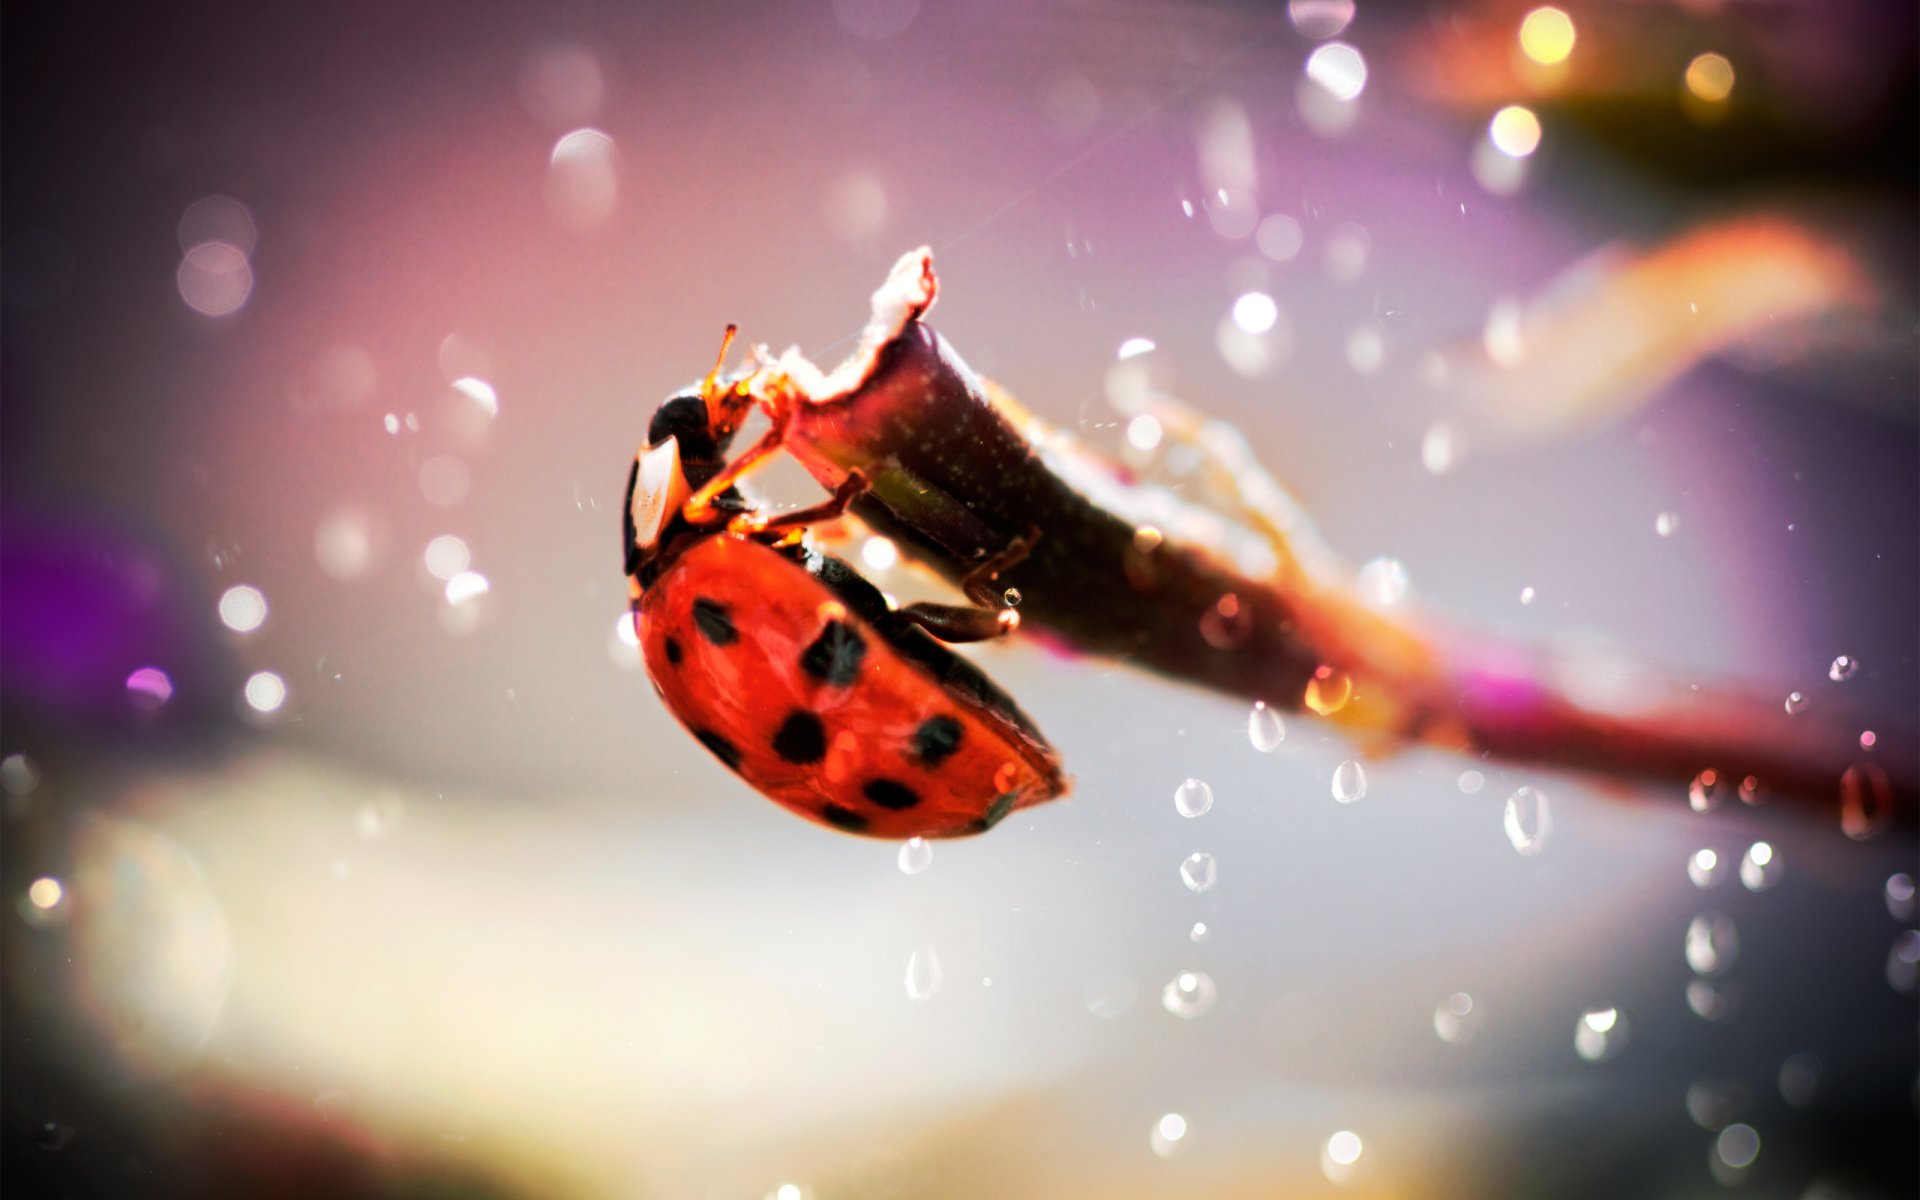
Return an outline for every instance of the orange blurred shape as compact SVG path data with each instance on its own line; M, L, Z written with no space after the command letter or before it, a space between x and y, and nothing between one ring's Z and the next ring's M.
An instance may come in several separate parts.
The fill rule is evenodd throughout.
M1586 258L1518 310L1498 307L1486 333L1486 352L1478 366L1456 373L1453 386L1478 426L1500 439L1551 436L1617 419L1697 363L1723 350L1751 346L1769 361L1807 347L1809 320L1876 309L1879 290L1849 248L1789 219L1755 215L1699 226L1638 255L1612 246Z

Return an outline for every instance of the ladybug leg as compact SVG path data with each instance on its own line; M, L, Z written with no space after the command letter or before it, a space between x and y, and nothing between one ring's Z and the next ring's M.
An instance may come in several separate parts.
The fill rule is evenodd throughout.
M903 623L917 626L941 641L949 643L977 642L1008 636L1019 627L1018 611L1008 608L998 609L919 602L902 607L892 615Z
M830 499L810 508L775 514L753 511L734 518L728 528L737 533L775 533L795 530L840 518L853 501L868 490L869 481L863 471L850 471Z
M1028 557L1041 536L1039 526L1030 526L1025 534L1015 538L1000 552L983 561L959 581L961 590L978 605L990 609L998 607L1003 601L1003 596L995 592L991 585L1001 573L1017 565Z
M685 503L682 512L688 522L696 526L705 524L712 520L714 500L761 464L784 443L785 421L777 420L751 448L728 463Z

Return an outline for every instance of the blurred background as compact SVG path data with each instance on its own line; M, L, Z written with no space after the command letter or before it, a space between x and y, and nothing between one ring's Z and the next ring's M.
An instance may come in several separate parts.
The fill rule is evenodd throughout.
M1865 841L1726 786L1696 798L1416 751L1375 759L1304 714L1275 727L1242 705L1110 664L997 645L974 654L1046 729L1077 779L1073 796L931 851L834 835L786 815L724 771L666 715L623 636L618 506L652 407L709 367L723 326L834 360L896 254L932 244L943 288L932 322L972 364L1093 447L1151 471L1173 453L1107 398L1133 372L1238 425L1386 605L1407 596L1505 639L1631 656L1694 681L1749 681L1795 713L1869 712L1910 728L1920 703L1915 11L1865 0L1495 3L812 0L795 4L7 5L0 371L0 800L4 800L4 1184L17 1196L1013 1197L1913 1195L1918 1181L1913 829ZM842 547L892 591L932 587L852 529ZM767 484L786 503L811 495L793 471Z

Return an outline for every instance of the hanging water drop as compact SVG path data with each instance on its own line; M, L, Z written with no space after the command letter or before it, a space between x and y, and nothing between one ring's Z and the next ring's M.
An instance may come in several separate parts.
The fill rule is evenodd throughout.
M1886 967L1886 976L1891 987L1904 994L1912 994L1920 980L1920 932L1908 929L1897 936L1889 952Z
M1689 923L1685 938L1685 957L1690 967L1702 977L1721 974L1732 967L1738 956L1739 942L1737 931L1731 919L1720 913L1702 913Z
M1671 537L1679 528L1680 520L1676 513L1662 511L1656 516L1655 528L1658 535L1663 538Z
M1156 1121L1150 1134L1150 1145L1154 1154L1162 1159L1170 1157L1181 1149L1189 1127L1184 1115L1170 1112L1165 1114Z
M1832 682L1843 682L1852 678L1858 670L1858 661L1850 656L1844 654L1835 657L1830 665L1828 676Z
M1863 762L1852 765L1843 773L1841 781L1841 826L1846 836L1855 841L1865 841L1876 837L1892 825L1894 817L1894 804L1888 774L1876 764Z
M1364 770L1357 761L1349 759L1342 762L1336 769L1332 777L1331 788L1332 797L1338 802L1344 804L1352 803L1364 797L1367 790L1367 782Z
M901 872L908 875L916 875L926 870L931 863L933 855L933 848L924 838L914 837L907 840L900 848L897 858L898 866Z
M1277 749L1284 739L1285 733L1283 719L1262 700L1254 704L1248 719L1248 737L1253 748L1263 753L1270 753Z
M1325 664L1316 669L1306 688L1304 702L1309 709L1318 715L1327 716L1338 712L1350 701L1353 689L1352 679L1345 673Z
M1543 850L1552 828L1548 796L1530 787L1522 787L1513 793L1506 802L1504 817L1504 828L1509 841L1520 855L1528 857L1537 855Z
M1783 864L1778 851L1768 842L1760 841L1752 844L1745 853L1739 867L1739 875L1742 882L1750 891L1759 892L1769 889L1777 883L1783 871Z
M1196 944L1203 944L1210 940L1211 934L1209 927L1205 922L1195 922L1189 932L1189 940Z
M1006 588L1001 596L1005 605L1010 608L1018 607L1024 598L1018 588Z
M917 1002L924 1002L930 999L939 989L943 980L943 971L937 955L931 945L922 945L912 952L906 966L904 981L905 991L909 998Z
M1725 783L1715 769L1709 768L1699 772L1689 786L1688 797L1690 806L1695 812L1704 813L1716 809L1724 802L1726 790Z
M1182 861L1179 871L1182 880L1188 889L1196 893L1205 892L1214 886L1217 880L1217 864L1213 855L1205 852L1195 852Z
M1625 1018L1615 1007L1586 1009L1577 1023L1574 1042L1577 1055L1587 1062L1600 1062L1617 1055L1625 1045L1627 1030Z
M1168 982L1162 990L1162 1006L1170 1013L1185 1019L1192 1019L1203 1015L1212 1008L1217 999L1217 986L1208 974L1196 971L1183 971Z
M1717 852L1710 848L1701 848L1688 858L1687 873L1689 878L1698 888L1705 889L1715 885L1723 875L1724 867Z
M1207 783L1195 778L1187 778L1174 792L1174 806L1179 815L1188 818L1197 818L1210 810L1214 799L1212 789Z
M1886 881L1884 890L1886 903L1889 913L1895 920L1906 921L1913 917L1915 910L1916 883L1913 876L1904 872L1892 874Z
M1437 1005L1432 1016L1435 1034L1444 1042L1458 1044L1471 1040L1477 1033L1482 1019L1482 1010L1469 993L1455 992Z
M1789 692L1783 704L1785 712L1789 715L1797 715L1806 711L1809 706L1809 702L1806 696L1798 690Z
M1704 1020L1716 1022L1728 1019L1738 1010L1741 994L1736 983L1717 983L1704 979L1696 978L1689 981L1685 990L1685 996L1689 1009L1697 1016Z

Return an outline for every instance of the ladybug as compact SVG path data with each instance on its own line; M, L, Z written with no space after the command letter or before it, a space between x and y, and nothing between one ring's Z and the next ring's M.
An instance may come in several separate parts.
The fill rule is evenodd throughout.
M630 471L624 517L624 552L635 629L648 675L670 711L727 767L782 807L835 829L881 838L950 837L984 832L1013 811L1063 795L1068 786L1057 755L1029 717L979 669L940 644L1005 636L1019 625L1014 609L921 603L897 608L849 564L820 552L805 538L806 527L836 519L867 486L864 474L851 472L825 504L792 513L766 514L742 497L732 483L765 453L758 448L729 462L724 458L732 430L716 434L717 368L696 391L674 397L657 409Z

